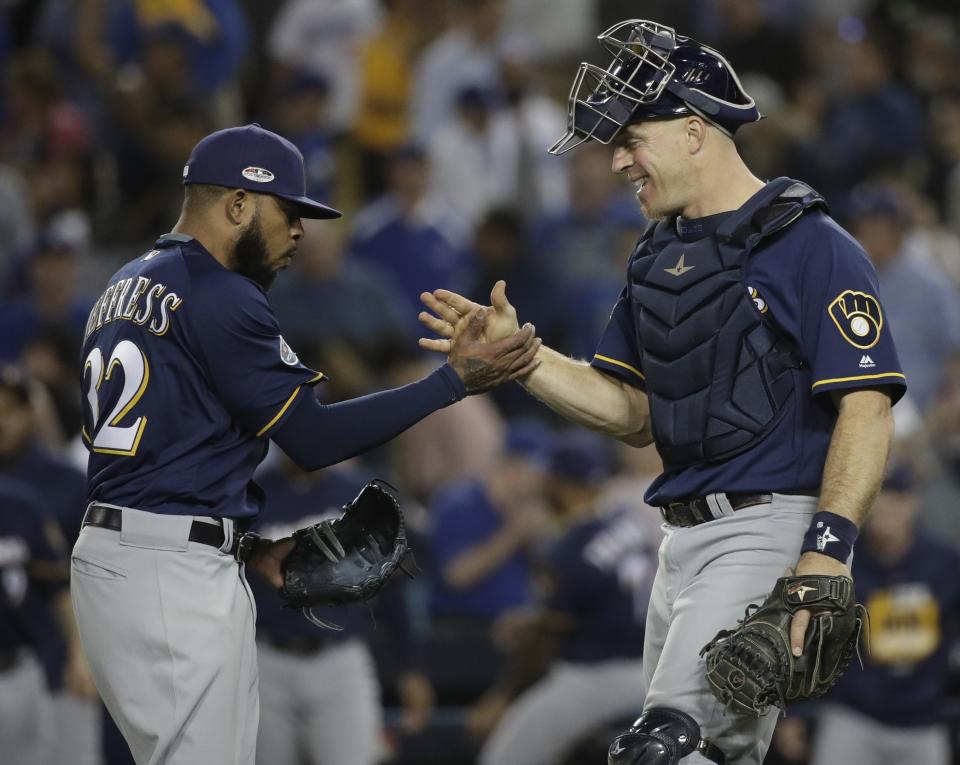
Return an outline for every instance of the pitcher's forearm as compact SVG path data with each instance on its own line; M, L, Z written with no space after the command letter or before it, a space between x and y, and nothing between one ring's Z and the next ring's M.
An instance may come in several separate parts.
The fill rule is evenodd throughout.
M569 421L602 433L626 440L637 446L650 442L649 409L647 398L643 392L590 366L587 362L573 359L543 345L536 355L541 365L521 382L526 390Z

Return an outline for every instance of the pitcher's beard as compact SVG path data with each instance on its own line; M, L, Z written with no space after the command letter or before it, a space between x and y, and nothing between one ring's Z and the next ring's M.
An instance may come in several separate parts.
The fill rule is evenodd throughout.
M259 284L265 290L269 290L275 280L276 272L270 265L268 252L263 238L258 212L238 239L234 249L235 270Z

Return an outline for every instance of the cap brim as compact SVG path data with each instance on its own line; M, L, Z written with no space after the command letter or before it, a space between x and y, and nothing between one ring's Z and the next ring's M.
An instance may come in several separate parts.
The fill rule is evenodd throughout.
M316 201L305 196L297 196L281 194L276 194L276 196L295 203L299 206L301 218L319 219L334 219L342 217L342 212Z

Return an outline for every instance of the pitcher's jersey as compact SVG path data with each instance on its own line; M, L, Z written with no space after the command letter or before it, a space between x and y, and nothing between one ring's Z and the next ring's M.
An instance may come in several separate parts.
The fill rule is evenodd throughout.
M153 250L123 266L112 278L90 313L82 348L83 436L90 453L88 468L89 499L161 513L243 518L257 515L263 495L251 481L253 471L266 453L268 437L279 427L299 395L311 395L308 387L324 376L303 366L282 337L264 290L254 281L222 266L196 239L172 233L158 240Z

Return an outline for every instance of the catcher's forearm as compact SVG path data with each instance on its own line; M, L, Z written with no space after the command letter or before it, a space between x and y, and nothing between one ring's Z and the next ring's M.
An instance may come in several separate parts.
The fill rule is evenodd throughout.
M536 355L541 365L522 381L523 386L533 395L570 421L602 433L626 440L634 446L647 445L652 439L649 422L649 403L643 392L592 367L586 362L573 359L543 345Z
M882 484L893 428L890 397L878 390L856 390L843 395L838 404L839 414L826 459L820 497L819 508L845 517L860 526L865 518Z

